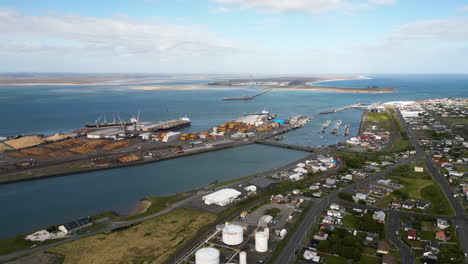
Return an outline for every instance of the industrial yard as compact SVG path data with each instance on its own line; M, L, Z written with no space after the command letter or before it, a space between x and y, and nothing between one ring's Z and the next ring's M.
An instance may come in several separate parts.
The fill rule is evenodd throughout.
M311 119L303 116L294 116L287 120L277 120L276 116L265 110L258 113L246 114L234 120L221 124L216 127L197 133L187 133L177 132L178 129L188 126L191 121L186 116L180 119L154 123L150 122L141 122L138 117L133 117L131 125L119 124L115 122L109 123L103 123L87 124L85 128L67 133L46 137L38 135L19 137L3 141L5 148L0 156L0 170L3 174L0 182L23 180L30 178L32 173L36 177L65 174L85 170L101 169L138 164L200 153L225 148L255 143L255 141L272 137L303 126Z

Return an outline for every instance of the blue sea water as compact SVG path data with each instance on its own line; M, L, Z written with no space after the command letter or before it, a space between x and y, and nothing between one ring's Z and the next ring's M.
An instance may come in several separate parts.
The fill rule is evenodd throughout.
M391 94L355 94L305 91L272 91L250 101L221 101L222 97L257 93L258 87L231 90L171 91L148 91L130 90L123 86L0 86L0 136L35 133L50 134L78 129L86 122L93 122L98 116L105 115L108 121L119 115L126 120L140 111L142 121L156 121L177 118L187 115L192 119L192 126L183 130L198 132L233 119L247 112L257 112L265 108L283 118L299 114L315 117L306 127L286 134L286 143L316 146L334 144L346 138L328 134L321 138L318 132L325 120L343 120L343 124L351 124L351 134L357 133L362 111L352 109L328 115L318 115L322 111L360 102L367 103L401 100L415 100L446 97L468 97L468 75L375 75L372 79L328 82L320 84L326 86L363 87L376 85L382 87L395 87L398 92ZM137 200L147 195L165 195L203 186L214 180L228 180L280 166L304 156L303 152L254 145L140 166L103 171L4 185L0 185L0 204L3 216L0 220L0 237L5 237L68 221L81 216L112 210L124 212L131 210ZM155 80L155 84L171 85L201 83L206 81L194 80L175 81L167 80Z

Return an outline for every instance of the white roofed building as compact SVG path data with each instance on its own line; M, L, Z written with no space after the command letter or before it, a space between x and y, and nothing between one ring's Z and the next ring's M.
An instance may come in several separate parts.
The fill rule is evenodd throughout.
M237 198L241 196L241 192L231 188L225 188L227 189L222 189L220 190L204 196L203 195L202 199L207 205L216 204L220 206L224 206L231 203Z

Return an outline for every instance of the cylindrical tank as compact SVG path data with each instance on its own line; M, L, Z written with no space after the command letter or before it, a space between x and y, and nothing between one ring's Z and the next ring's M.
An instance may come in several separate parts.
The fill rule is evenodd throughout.
M220 264L220 253L218 249L208 247L206 248L202 248L197 251L195 255L195 263L198 264Z
M247 264L247 253L245 251L241 251L239 254L239 264Z
M241 226L237 225L228 225L227 223L223 229L222 234L222 238L223 242L227 245L231 245L232 246L241 244L243 241L243 229Z
M267 252L268 250L269 231L268 227L267 229L266 227L263 231L259 231L255 232L255 250L258 252Z

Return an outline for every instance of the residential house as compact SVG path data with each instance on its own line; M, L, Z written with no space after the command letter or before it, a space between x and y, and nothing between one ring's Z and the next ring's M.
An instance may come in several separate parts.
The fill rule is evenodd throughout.
M406 200L402 205L403 208L406 209L413 209L414 205L415 207L415 202L411 200Z
M450 226L448 222L448 221L441 219L437 219L437 227L441 229L446 229Z
M450 235L449 232L446 232L440 231L436 233L435 237L437 240L446 241L450 239Z
M319 231L314 234L314 239L317 240L322 241L327 240L329 235L326 233L322 231Z
M416 208L421 209L419 210L424 210L428 208L429 207L431 203L428 201L420 200L415 203Z
M385 223L385 219L386 215L383 211L375 211L373 215L372 216L373 219L380 223Z
M385 239L379 241L377 251L378 254L384 254L384 255L388 254L391 247L389 242Z
M408 229L407 232L407 239L410 240L419 240L418 236L417 235L417 231L413 229Z

